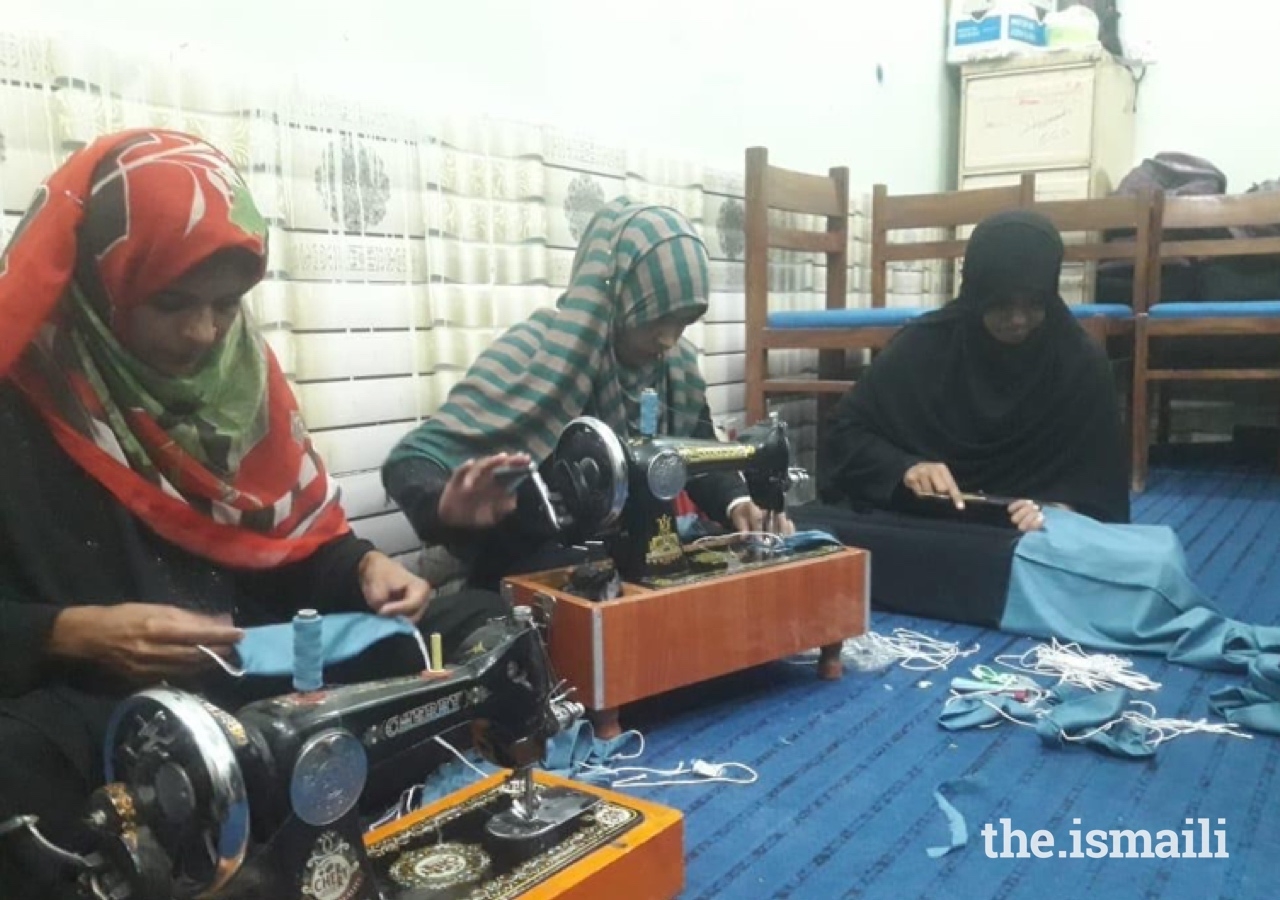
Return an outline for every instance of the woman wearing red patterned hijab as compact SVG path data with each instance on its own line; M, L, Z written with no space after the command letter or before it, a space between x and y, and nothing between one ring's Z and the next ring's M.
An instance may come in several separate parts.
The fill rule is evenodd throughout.
M242 308L242 298L266 273L267 225L236 168L217 150L195 137L142 129L106 137L76 154L42 186L0 261L0 760L0 820L17 813L39 813L55 831L78 815L79 798L98 782L101 735L114 702L137 686L168 679L199 689L209 685L210 651L229 655L244 626L285 619L304 606L327 612L368 610L411 618L453 647L503 608L496 596L471 594L428 601L429 585L351 533L331 480L310 441L280 365ZM0 894L16 883L0 861Z
M100 141L76 156L42 187L6 255L0 279L0 316L18 325L0 334L0 365L40 414L62 449L153 531L189 551L229 566L259 569L295 561L349 531L333 487L305 432L292 394L274 356L241 312L241 297L265 272L267 228L236 169L214 148L186 135L141 131Z

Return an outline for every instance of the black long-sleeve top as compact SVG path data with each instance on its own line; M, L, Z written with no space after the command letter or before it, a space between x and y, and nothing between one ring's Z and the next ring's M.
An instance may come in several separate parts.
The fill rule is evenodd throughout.
M102 693L105 686L103 673L49 660L44 650L58 613L67 607L142 602L172 605L204 613L231 613L240 626L283 620L303 605L323 612L366 609L357 574L360 560L374 546L350 534L327 543L306 559L268 571L235 571L198 557L154 534L63 451L36 412L9 382L0 382L0 698L16 697L36 687L63 684Z

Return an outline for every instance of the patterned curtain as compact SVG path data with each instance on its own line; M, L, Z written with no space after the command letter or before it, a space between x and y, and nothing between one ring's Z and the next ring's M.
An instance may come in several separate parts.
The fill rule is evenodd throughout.
M250 296L250 306L291 377L319 449L342 486L344 503L358 531L392 554L415 551L413 533L382 492L377 469L396 439L439 405L473 358L502 330L556 299L567 283L576 242L594 209L621 193L678 207L702 232L712 255L713 293L709 315L688 334L701 349L713 416L728 432L743 425L743 176L630 148L608 146L557 128L473 118L441 120L389 112L368 103L318 95L297 82L253 75L186 49L147 55L73 40L58 34L0 32L0 229L7 238L37 184L70 152L105 132L146 125L180 129L203 137L226 151L247 174L259 206L272 224L269 276ZM775 309L819 306L826 275L819 256L780 253L771 269ZM907 264L892 275L893 303L938 303L947 291L941 268ZM869 200L856 195L851 234L850 305L868 304ZM804 462L812 466L815 425L811 400L781 403ZM774 357L775 372L813 372L813 354L791 353Z

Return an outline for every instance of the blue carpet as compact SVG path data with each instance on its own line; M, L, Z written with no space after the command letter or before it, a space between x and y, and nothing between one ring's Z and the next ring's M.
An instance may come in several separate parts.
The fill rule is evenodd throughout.
M1030 729L1009 725L986 731L950 733L936 725L949 678L999 654L1027 650L1037 642L985 630L884 614L875 616L872 628L885 634L900 625L963 644L980 643L981 651L943 673L916 673L897 668L878 675L850 672L841 682L820 683L809 668L780 662L655 701L634 711L630 723L644 730L650 743L641 764L665 768L690 759L747 762L761 775L753 786L699 785L632 791L684 811L688 900L744 898L1036 898L1271 898L1280 888L1280 739L1262 736L1247 740L1195 734L1167 743L1149 763L1113 759L1081 747L1047 748ZM1135 501L1135 519L1177 529L1199 582L1235 618L1269 624L1280 622L1280 478L1256 470L1201 467L1153 472L1148 492ZM1076 858L987 858L980 829L1003 818L1028 835L1042 828L1055 836L1054 852L1072 847L1071 830L1148 829L1188 830L1183 820L1206 818L1224 834L1228 859ZM1148 699L1167 717L1209 719L1209 692L1240 680L1139 657L1134 665L1164 686ZM968 821L969 844L937 860L928 857L927 847L947 844L949 828L932 795L939 784L961 778L969 779L951 800Z

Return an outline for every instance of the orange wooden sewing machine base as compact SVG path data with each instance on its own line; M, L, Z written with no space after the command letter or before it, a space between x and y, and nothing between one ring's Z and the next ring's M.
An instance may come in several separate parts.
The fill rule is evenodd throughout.
M605 802L639 813L641 820L628 830L517 896L525 900L673 900L684 886L683 816L676 810L586 784L535 771L534 778L539 785L566 787L602 798ZM500 772L367 834L364 843L371 852L377 847L412 833L415 825L438 816L498 787L509 777L510 772Z
M863 549L843 548L821 555L663 589L624 584L621 598L596 603L563 592L570 569L561 569L508 578L503 591L512 603L540 608L549 614L548 646L555 672L576 688L572 699L587 706L598 736L606 738L619 734L618 710L624 704L821 646L818 672L825 679L842 677L841 641L866 632L868 621L870 557Z

